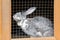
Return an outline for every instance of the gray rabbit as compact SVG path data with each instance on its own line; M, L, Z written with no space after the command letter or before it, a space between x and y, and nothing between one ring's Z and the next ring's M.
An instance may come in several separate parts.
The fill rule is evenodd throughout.
M27 18L26 16L30 14L36 10L36 7L32 7L30 8L25 12L19 12L13 15L13 19L17 22L17 25L21 27L24 32L32 37L50 37L54 35L54 31L52 27L52 24L50 20L41 16L37 16L32 18Z

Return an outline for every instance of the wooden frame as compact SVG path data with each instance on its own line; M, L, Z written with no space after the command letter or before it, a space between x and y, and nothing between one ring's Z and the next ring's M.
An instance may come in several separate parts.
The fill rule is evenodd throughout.
M60 13L59 15L60 11L60 7L59 9L60 5L58 4L60 4L60 0L54 0L54 37L50 37L49 38L47 37L46 37L42 38L44 37L40 38L24 38L16 39L18 38L14 39L11 39L11 0L0 0L0 20L1 18L0 23L0 40L27 40L25 39L30 40L41 40L39 39L43 40L47 39L45 40L60 40L60 36L59 38L60 32L59 33L60 29L60 26L59 28L60 24Z
M10 36L11 32L10 33L11 30L11 15L10 17L11 13L11 0L1 0L2 2L2 40L10 40L11 38L11 34Z
M1 34L2 30L1 31L2 27L1 29L2 25L1 23L3 23L1 21L3 20L0 20L0 36L0 40L3 40L1 39L2 37L1 36L2 32ZM1 0L0 1L0 19L1 19Z

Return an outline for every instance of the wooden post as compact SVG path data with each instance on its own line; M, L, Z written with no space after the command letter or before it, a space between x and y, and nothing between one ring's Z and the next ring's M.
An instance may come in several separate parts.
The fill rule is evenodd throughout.
M2 31L2 27L1 29L2 25L2 24L1 20L2 22L1 17L2 12L1 9L1 0L0 1L0 40L3 40L1 39Z
M54 0L54 31L55 29L54 33L55 31L55 36L56 40L60 40L60 0Z
M2 40L11 40L11 0L2 0Z

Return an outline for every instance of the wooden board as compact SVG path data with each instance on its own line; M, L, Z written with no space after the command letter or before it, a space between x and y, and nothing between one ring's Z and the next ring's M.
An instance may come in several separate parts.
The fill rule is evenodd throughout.
M2 0L2 40L10 40L11 38L11 0Z
M45 38L42 37L40 38L22 38L10 39L13 40L56 40L55 37L43 37Z
M60 40L60 7L59 3L60 5L60 0L53 0L55 1L54 4L54 26L55 34L54 32L56 40Z
M1 38L2 32L1 34L2 30L1 31L2 27L1 29L2 26L2 24L1 20L2 22L1 17L1 0L0 1L0 40L1 40Z

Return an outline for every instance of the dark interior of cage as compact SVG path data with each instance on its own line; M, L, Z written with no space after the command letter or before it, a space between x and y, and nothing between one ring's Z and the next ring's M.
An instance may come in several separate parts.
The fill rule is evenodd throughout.
M53 14L54 10L54 7L53 9L54 5L52 4L54 4L53 0L11 0L11 8L12 12L10 13L12 13L11 18L11 38L29 38L30 36L23 32L20 26L18 26L16 22L13 18L13 15L18 12L25 11L31 7L37 7L37 9L31 14L27 15L27 18L32 18L36 16L42 16L47 18L52 21L53 24L54 22L53 23L54 17L54 12Z

